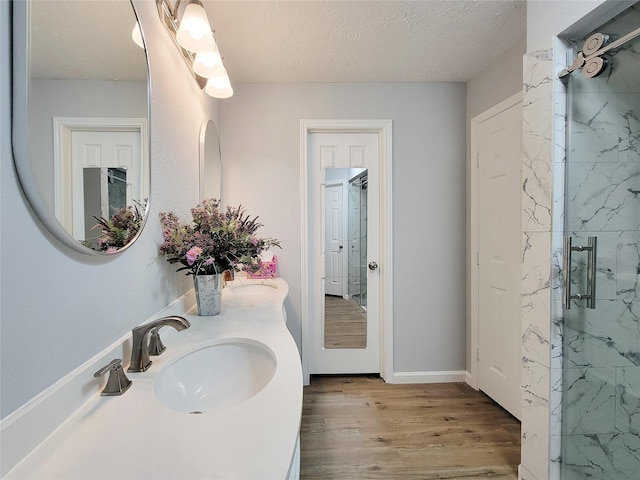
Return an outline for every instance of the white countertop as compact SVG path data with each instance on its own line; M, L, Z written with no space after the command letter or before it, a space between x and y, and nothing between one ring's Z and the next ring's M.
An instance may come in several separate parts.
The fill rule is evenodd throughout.
M161 356L151 357L153 363L147 372L126 374L133 384L122 396L102 397L97 394L90 400L7 475L7 479L231 479L286 479L295 452L302 410L302 369L298 350L284 322L283 305L289 287L283 279L249 280L244 278L233 281L232 285L266 282L278 288L264 288L265 293L247 292L241 287L224 289L221 314L211 317L184 315L192 324L189 329L177 333L170 327L161 328L161 336L167 349ZM275 374L266 387L253 397L235 406L196 415L191 415L170 410L157 400L153 392L154 379L164 366L198 348L225 339L247 339L263 343L274 353L277 364Z

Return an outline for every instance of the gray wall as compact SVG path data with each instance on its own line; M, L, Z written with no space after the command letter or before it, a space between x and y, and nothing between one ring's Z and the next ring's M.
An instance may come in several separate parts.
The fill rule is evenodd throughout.
M553 37L590 12L604 3L608 4L607 8L617 3L624 3L617 0L612 1L596 0L528 0L527 5L527 52L550 48L552 44Z
M427 84L234 84L235 95L221 104L221 143L223 160L225 203L242 203L266 225L262 233L282 239L283 250L278 252L280 273L290 284L291 289L287 305L289 317L288 324L299 346L301 341L300 240L300 119L389 119L393 120L394 310L394 372L446 371L465 370L465 330L465 83L434 83Z
M201 125L211 116L217 121L217 102L200 91L158 19L155 2L135 0L142 29L149 38L149 53L153 75L151 115L151 210L149 220L139 240L124 253L106 258L87 257L70 251L48 233L33 213L22 193L13 168L10 132L10 2L0 0L0 52L2 100L1 104L0 183L2 194L0 272L0 383L0 415L4 417L124 335L134 326L148 319L191 288L186 276L174 273L174 268L156 255L162 237L157 213L172 210L184 216L198 201L198 137Z
M523 56L526 52L525 32L522 32L522 40L489 65L484 70L468 81L467 86L467 121L482 113L523 89L522 68Z
M38 173L38 182L43 192L43 197L54 203L53 172L54 163L53 156L53 117L137 118L147 118L147 90L145 82L123 81L70 80L32 79L32 101L30 107L30 132L33 158L38 161L38 167L33 171Z

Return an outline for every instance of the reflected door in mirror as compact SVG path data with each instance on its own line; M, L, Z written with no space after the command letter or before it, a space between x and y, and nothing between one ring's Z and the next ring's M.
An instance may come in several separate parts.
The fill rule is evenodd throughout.
M324 311L324 348L333 349L363 349L367 348L366 275L367 246L366 207L366 186L367 170L362 168L330 168L325 170L326 181L325 192L325 288Z
M347 281L346 274L347 254L344 248L344 244L346 240L346 230L347 208L344 181L333 184L327 184L326 189L325 228L326 235L325 242L326 253L325 294L342 297L347 295L346 285Z
M99 231L91 230L96 224L96 217L110 219L117 210L135 202L142 203L144 194L141 185L140 132L84 131L73 131L71 135L71 160L72 196L62 195L62 211L71 213L73 238L81 242L99 236ZM68 218L62 216L61 223L68 225ZM71 201L71 206L65 205L65 201Z

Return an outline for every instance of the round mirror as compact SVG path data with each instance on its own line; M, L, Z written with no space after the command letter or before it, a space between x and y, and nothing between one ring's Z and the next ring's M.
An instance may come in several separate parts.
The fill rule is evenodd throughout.
M202 126L200 134L200 195L201 199L209 199L213 198L221 200L222 191L222 169L221 154L217 129L213 121L210 120Z
M132 33L138 24L132 4L128 1L22 1L13 3L13 146L15 163L22 187L33 208L47 228L66 245L77 251L90 254L116 253L128 247L139 235L147 215L150 183L148 119L149 115L148 64L145 50L133 41Z

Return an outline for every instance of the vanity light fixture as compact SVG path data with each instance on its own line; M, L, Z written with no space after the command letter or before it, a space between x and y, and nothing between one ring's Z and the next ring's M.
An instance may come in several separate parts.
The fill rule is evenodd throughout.
M160 18L200 87L209 95L218 98L229 98L233 93L229 78L211 29L205 9L199 0L176 0L172 5L169 0L156 0L157 7ZM179 20L179 11L183 3L187 3L183 13Z

